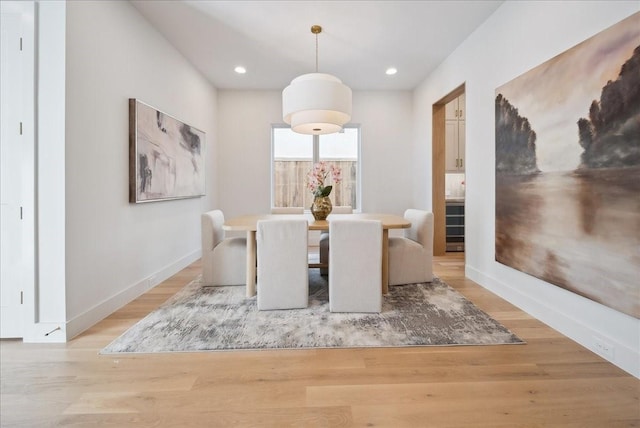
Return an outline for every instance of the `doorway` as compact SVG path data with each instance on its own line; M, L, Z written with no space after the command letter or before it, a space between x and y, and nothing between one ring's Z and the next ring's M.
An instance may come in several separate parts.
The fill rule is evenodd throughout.
M463 84L432 105L432 203L434 218L434 255L442 256L448 251L464 252L464 212L465 206L464 189L466 185L465 172L466 165L465 152L466 125L465 90L465 85ZM451 140L447 145L447 138L451 136L454 131L452 125L455 120L455 135L461 138L462 144L457 146L458 150L452 149ZM455 159L451 159L452 153L456 153ZM458 105L461 99L462 105Z

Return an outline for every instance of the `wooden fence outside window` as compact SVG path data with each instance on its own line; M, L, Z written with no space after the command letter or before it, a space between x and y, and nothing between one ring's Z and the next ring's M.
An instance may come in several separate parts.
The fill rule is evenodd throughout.
M314 163L310 160L275 159L274 164L275 169L274 178L274 207L303 207L308 210L313 200L313 195L307 187L307 175ZM342 169L343 182L334 186L329 198L334 206L348 205L356 209L357 169L357 160L326 160L330 164L334 164Z

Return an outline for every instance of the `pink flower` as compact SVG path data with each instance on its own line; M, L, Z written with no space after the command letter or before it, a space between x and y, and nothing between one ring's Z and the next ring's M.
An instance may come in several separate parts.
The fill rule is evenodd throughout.
M322 161L313 165L313 168L307 173L307 187L316 197L323 196L328 196L332 190L332 186L330 185L325 186L325 182L330 174L333 184L339 184L342 180L342 172L340 168L332 164L328 165L326 161Z
M342 169L334 165L331 165L331 171L332 177L334 184L339 184L342 180Z

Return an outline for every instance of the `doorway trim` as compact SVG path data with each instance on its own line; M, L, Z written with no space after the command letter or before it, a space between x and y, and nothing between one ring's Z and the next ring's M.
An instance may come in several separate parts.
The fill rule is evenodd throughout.
M434 216L434 231L433 254L437 256L445 255L446 251L446 214L445 191L445 151L446 147L445 138L445 130L446 122L445 110L446 104L465 93L465 82L433 104L432 109L432 209Z

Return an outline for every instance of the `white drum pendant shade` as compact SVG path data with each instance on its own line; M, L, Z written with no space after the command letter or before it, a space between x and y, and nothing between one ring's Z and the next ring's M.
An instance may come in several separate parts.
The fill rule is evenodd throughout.
M308 73L300 76L292 80L291 84L283 90L283 121L290 125L292 130L297 133L318 135L339 132L342 128L351 118L352 92L350 88L343 84L341 80L330 74L318 73Z

